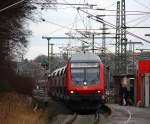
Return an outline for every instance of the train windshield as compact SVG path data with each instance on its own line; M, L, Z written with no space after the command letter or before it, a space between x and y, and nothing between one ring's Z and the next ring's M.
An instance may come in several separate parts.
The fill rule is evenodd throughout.
M94 85L98 83L99 81L99 64L97 63L72 63L71 66L71 78L74 85L81 85L79 86L86 85Z

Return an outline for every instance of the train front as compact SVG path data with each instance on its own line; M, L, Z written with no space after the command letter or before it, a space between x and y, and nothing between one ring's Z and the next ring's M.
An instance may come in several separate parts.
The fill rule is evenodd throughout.
M80 101L82 104L84 100L85 102L86 103L90 103L90 104L95 102L98 103L102 103L104 92L104 68L102 63L100 59L97 55L87 52L89 53L78 53L72 56L69 63L67 67L67 91L70 100L79 103Z

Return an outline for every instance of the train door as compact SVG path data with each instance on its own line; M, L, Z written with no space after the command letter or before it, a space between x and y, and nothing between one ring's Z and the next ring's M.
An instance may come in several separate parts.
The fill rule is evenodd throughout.
M135 98L134 100L135 96L135 89L134 91L135 87L134 88L135 82L134 84L135 80L134 78L132 79L130 79L130 97L133 104L135 103Z
M145 106L145 79L142 75L141 89L141 95L142 97L141 98L142 106Z
M150 105L150 75L149 77L149 107Z
M149 84L150 86L149 81L149 76L145 76L145 107L149 107L149 100L150 102L149 98L150 100L149 95L150 90L149 87L150 87Z

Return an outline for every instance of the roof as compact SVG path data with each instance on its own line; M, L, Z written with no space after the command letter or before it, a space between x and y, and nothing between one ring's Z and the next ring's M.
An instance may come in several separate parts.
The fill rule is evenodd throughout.
M50 74L47 76L49 77L53 75L54 75L55 72L55 75L59 75L57 74L60 73L63 69L63 74L65 72L66 66L59 68L55 70Z
M101 60L100 57L93 53L87 52L79 52L81 53L77 53L73 55L72 56L70 60L70 62L100 62L101 64Z

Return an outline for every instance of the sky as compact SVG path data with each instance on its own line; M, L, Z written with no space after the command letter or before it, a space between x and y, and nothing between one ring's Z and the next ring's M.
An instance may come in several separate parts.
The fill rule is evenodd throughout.
M41 10L41 6L37 6L38 8L35 17L38 21L36 22L29 21L28 24L28 28L32 31L32 35L28 40L30 41L28 45L27 52L24 58L33 59L39 55L43 54L47 55L47 40L43 39L42 40L42 36L56 37L61 36L68 36L64 33L73 33L74 36L81 36L74 30L73 29L97 29L102 28L102 24L87 18L87 14L77 10L74 6L64 6L56 5L55 9L49 7L43 10ZM147 5L150 5L150 1L148 0L126 0L126 11L144 11L148 12L146 14L144 13L126 12L127 16L126 17L126 25L130 27L141 26L149 26L150 28L150 7ZM104 8L108 10L116 10L117 0L57 0L58 3L85 3L97 5L93 8ZM62 40L64 39L56 40L52 39L51 38L50 43L54 43L54 53L58 53L62 51L63 50L59 47L65 47L69 42L72 46L79 46L81 45L81 41L75 40ZM103 19L115 25L116 23L116 11L89 10L91 9L85 10L84 8L84 11L86 11L92 14L97 15L107 15L103 17ZM126 29L129 31L141 37L150 41L150 37L145 37L145 34L149 34L150 33L150 29ZM143 45L138 45L134 47L136 48L150 48L150 44L143 41L127 35L128 39L128 40L143 42ZM116 43L114 39L107 39L106 42L106 46L110 51L114 52L114 47L112 44ZM101 48L102 42L101 38L100 40L95 40L97 46ZM111 33L115 33L115 30L110 29L105 32ZM101 33L101 31L97 31L97 33ZM43 18L46 21L42 21ZM88 40L89 43L92 40ZM111 36L116 36L114 35L108 35ZM95 30L93 31L96 32Z

